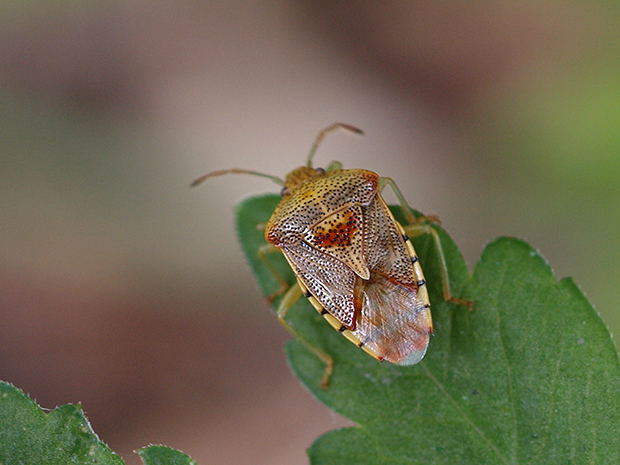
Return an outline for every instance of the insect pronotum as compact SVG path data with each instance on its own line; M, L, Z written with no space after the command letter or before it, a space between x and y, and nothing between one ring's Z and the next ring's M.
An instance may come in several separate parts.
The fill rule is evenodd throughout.
M431 224L432 217L416 218L396 184L389 178L382 178L373 172L361 169L343 170L337 161L325 169L312 167L312 159L320 143L326 135L338 128L362 135L361 130L346 124L336 123L320 132L311 148L306 164L289 173L285 179L255 171L235 168L210 172L194 181L193 187L212 177L228 174L247 174L265 177L282 186L282 198L265 227L266 245L259 250L259 257L280 283L280 287L268 300L284 295L277 309L278 320L326 364L320 386L326 387L333 368L332 358L305 339L286 319L287 312L303 294L332 326L350 341L378 360L403 365L416 365L424 356L433 330L428 292L420 263L409 238L422 234L432 234L441 262L444 299L472 307L472 302L452 297L445 260L438 234ZM298 283L290 287L276 271L265 255L275 250L282 252L295 274ZM404 227L396 221L380 193L386 185L391 188L399 202L409 224Z

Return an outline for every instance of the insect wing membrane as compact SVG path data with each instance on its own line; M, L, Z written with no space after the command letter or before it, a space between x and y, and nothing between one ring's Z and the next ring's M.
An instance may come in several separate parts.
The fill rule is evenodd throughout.
M356 305L362 309L356 316L356 327L353 333L364 345L382 359L404 365L411 365L420 361L425 354L432 328L430 306L421 268L413 259L415 252L410 243L405 243L401 230L381 196L377 195L369 205L364 208L364 225L366 260L371 272L370 280L357 280L355 293L360 302Z

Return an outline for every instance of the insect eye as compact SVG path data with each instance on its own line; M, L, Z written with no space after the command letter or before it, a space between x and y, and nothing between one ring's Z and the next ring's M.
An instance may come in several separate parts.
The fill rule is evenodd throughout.
M321 168L315 168L315 170L318 174L323 175L325 174L325 169Z
M289 192L289 191L288 187L283 187L281 191L281 196L287 195Z

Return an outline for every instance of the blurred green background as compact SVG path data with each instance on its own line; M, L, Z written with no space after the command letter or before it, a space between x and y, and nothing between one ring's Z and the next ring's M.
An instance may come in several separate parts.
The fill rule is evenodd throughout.
M395 179L414 208L439 215L473 268L485 243L502 234L526 239L546 257L559 278L572 275L614 333L620 332L620 265L620 20L615 2L393 2L183 1L2 2L0 10L0 377L19 386L46 407L81 401L98 434L130 463L140 463L132 450L152 442L184 449L200 463L306 463L304 450L318 434L345 423L312 400L287 371L281 346L288 338L259 295L234 237L233 206L248 194L280 190L265 179L237 176L214 179L194 191L187 185L205 171L236 166L283 176L304 161L317 131L337 120L365 129L364 138L336 134L327 138L314 159L318 167L338 158L347 168L364 167Z

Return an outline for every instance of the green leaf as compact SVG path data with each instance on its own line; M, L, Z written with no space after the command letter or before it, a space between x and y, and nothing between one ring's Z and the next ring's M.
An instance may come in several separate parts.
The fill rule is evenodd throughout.
M166 446L158 445L153 445L140 449L137 451L145 465L196 465L196 462L187 455L180 451Z
M0 382L0 464L60 465L75 464L121 465L123 461L101 441L92 430L79 405L66 405L56 408L47 414L20 390L5 382Z
M356 423L355 427L331 432L318 439L309 451L312 464L433 464L488 463L497 464L620 463L620 369L617 353L603 322L570 278L557 282L545 260L524 241L502 237L487 246L471 277L454 241L439 227L454 296L476 300L473 311L443 301L438 257L430 237L421 236L413 240L429 286L435 331L426 356L420 364L407 368L376 361L333 330L305 299L300 299L287 315L287 320L306 338L334 359L334 369L327 390L318 386L325 367L305 346L294 340L287 347L290 363L297 376L320 401ZM278 288L277 283L257 257L257 250L264 242L264 231L256 225L265 224L280 199L276 195L248 199L237 209L237 227L244 250L266 296ZM280 253L269 257L291 285L295 278Z
M64 405L46 413L21 391L8 383L0 381L0 465L18 465L64 465L68 464L81 465L120 465L124 463L121 458L105 445L93 431L79 405ZM145 465L195 465L194 461L183 453L164 446L150 446L138 451Z

